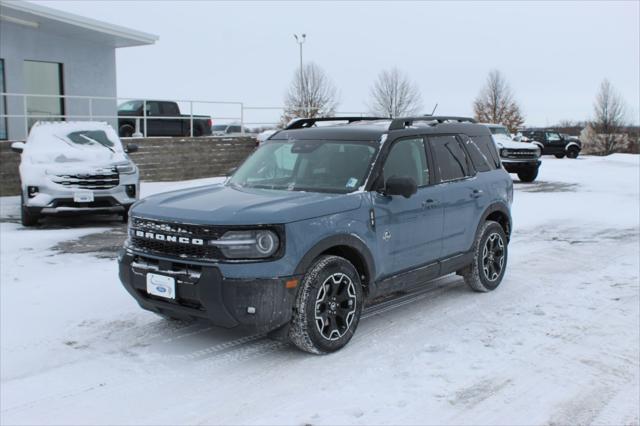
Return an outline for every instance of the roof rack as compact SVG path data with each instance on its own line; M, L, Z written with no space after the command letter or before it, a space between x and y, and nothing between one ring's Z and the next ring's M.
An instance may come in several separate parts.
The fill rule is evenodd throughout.
M334 121L346 121L347 123L351 123L361 121L388 120L388 118L378 117L371 117L351 116L346 117L327 117L305 118L294 119L286 126L284 130L299 129L312 127L315 123L319 122Z
M462 122L477 123L474 119L469 117L447 116L437 116L423 115L425 116L407 117L397 118L393 119L389 127L389 130L399 130L412 125L414 121L436 121L440 124L449 121Z

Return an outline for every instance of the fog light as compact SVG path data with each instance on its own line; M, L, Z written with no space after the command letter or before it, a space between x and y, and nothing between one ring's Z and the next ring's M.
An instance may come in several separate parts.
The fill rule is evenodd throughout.
M28 196L29 198L33 198L39 191L38 187L34 186L28 186L27 189Z
M247 308L247 313L252 315L256 313L256 308L251 306L250 306L248 307Z
M126 185L125 189L126 193L129 198L135 198L136 196L136 185L134 184L129 184L131 185Z

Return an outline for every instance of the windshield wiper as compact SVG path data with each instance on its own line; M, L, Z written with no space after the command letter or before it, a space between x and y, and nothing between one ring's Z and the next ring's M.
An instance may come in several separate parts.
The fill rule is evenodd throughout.
M110 147L107 145L95 139L89 137L83 134L80 134L81 137L91 142L91 141L95 142L104 147L108 149L112 152L115 153L115 150Z

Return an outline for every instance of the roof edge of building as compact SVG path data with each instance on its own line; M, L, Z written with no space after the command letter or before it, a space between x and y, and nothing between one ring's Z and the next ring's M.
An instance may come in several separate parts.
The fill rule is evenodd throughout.
M1 4L2 8L12 9L20 12L27 13L44 18L50 19L78 27L113 36L124 38L136 43L131 45L145 45L154 44L159 38L159 36L152 34L105 22L67 12L33 3L25 1L9 1L3 0Z

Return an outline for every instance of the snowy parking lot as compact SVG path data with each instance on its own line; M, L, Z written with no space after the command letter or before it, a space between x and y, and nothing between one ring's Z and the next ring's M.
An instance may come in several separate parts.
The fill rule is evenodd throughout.
M640 309L639 305L640 209L640 157L620 154L604 158L582 157L576 160L544 158L538 180L532 184L515 183L513 211L514 228L506 277L497 291L482 295L469 291L459 277L448 276L418 290L367 308L354 338L345 349L329 356L313 356L261 336L211 327L205 322L169 322L141 309L119 283L115 255L125 236L125 227L113 217L47 219L35 229L24 229L19 223L18 197L2 197L0 221L0 424L551 424L639 424ZM141 195L208 182L215 179L176 183L143 183Z

